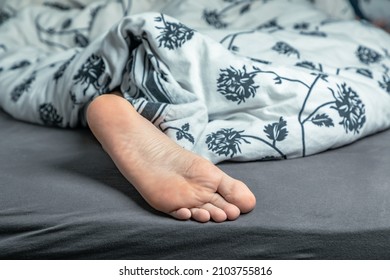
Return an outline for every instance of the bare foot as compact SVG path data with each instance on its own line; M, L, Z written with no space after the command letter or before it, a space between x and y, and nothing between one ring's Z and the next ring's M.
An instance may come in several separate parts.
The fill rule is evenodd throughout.
M236 219L242 213L247 213L255 207L255 197L246 185L241 182L230 177L209 161L195 154L180 147L148 121L135 111L128 101L116 94L108 94L97 97L88 107L87 117L90 128L103 147L113 160L123 175L129 180L148 203L154 208L181 220L192 219L205 223L211 219L217 222Z

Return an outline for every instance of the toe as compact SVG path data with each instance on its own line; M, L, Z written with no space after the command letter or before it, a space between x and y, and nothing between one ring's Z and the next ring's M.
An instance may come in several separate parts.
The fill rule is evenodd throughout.
M235 205L228 202L220 195L219 194L215 194L210 202L213 205L217 208L221 210L225 215L225 221L226 219L230 220L234 220L238 218L240 214L240 209L236 206Z
M181 208L181 209L174 211L173 211L170 213L169 214L173 217L179 220L186 220L190 219L192 215L190 210L186 208Z
M210 217L210 213L206 210L201 208L192 208L190 209L192 216L192 218L197 221L200 222L206 222L210 221L211 215Z
M256 198L247 186L243 182L234 179L227 175L222 178L219 188L218 186L218 193L228 202L238 207L241 213L245 213L249 212L253 210L256 204Z
M227 214L221 209L210 203L207 203L201 207L203 209L209 212L210 218L214 221L219 223L225 221L227 218Z

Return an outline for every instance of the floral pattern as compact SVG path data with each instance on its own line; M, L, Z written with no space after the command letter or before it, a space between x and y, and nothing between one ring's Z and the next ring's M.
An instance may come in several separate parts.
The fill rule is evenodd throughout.
M382 77L382 81L380 81L378 82L380 87L385 90L389 95L390 93L390 76L388 74L384 74Z
M11 18L15 16L16 12L12 9L7 7L4 7L0 8L0 25L1 25L7 21Z
M359 46L356 52L356 55L360 61L361 62L367 65L380 62L382 59L383 58L382 55L375 51L367 47L363 46Z
M204 9L203 12L202 19L205 20L208 25L212 26L217 29L223 29L227 27L230 24L223 20L224 17L226 17L226 13L230 10L239 7L239 14L244 14L248 12L251 8L252 2L255 0L225 0L223 1L229 4L221 10L219 11L215 9L211 10L207 9ZM262 1L266 1L268 0L264 0Z
M272 48L272 49L280 54L286 55L288 56L292 55L296 55L298 59L299 57L300 59L300 55L299 51L294 48L287 43L286 42L278 41Z
M56 72L55 72L53 77L56 82L61 78L68 67L72 61L76 56L77 55L73 55L73 56L60 66Z
M189 131L190 131L190 125L189 123L185 123L185 124L181 126L181 128L174 127L170 126L162 130L165 132L169 130L176 130L176 140L179 141L183 139L187 140L188 141L193 144L195 143L195 140L193 136Z
M102 52L97 44L89 49L91 29L99 12L106 6L99 4L86 7L86 19L76 20L66 12L74 6L52 1L45 3L46 9L54 13L59 11L64 15L53 21L45 21L43 13L36 16L33 21L38 40L50 50L76 48L71 58L68 51L58 61L50 60L36 71L47 70L50 88L66 87L62 96L67 101L65 105L51 96L34 108L37 122L53 126L64 126L70 123L68 109L75 116L84 105L98 94L120 87L126 97L139 112L180 144L206 153L219 159L244 158L252 153L264 160L285 159L289 154L298 155L302 147L302 156L308 155L306 143L311 154L317 136L322 134L350 136L346 139L358 139L368 122L368 105L363 102L367 97L354 82L353 78L361 79L366 85L379 89L382 97L387 95L382 92L390 93L390 72L387 67L390 58L389 51L381 46L370 48L359 43L354 45L348 52L357 63L334 68L312 52L308 55L298 47L302 43L293 40L302 35L332 37L331 31L326 35L321 27L328 22L312 22L302 17L300 22L286 21L280 16L262 18L261 24L254 22L250 30L238 28L234 33L211 31L225 36L221 42L228 50L241 53L232 56L226 51L227 61L211 59L213 63L210 72L204 60L200 64L208 95L215 95L205 102L217 100L217 104L201 104L201 110L221 105L223 112L223 120L218 119L220 111L210 110L210 122L215 121L212 125L204 127L183 112L175 115L176 102L181 102L180 90L174 93L176 82L185 89L183 99L188 106L198 106L198 96L203 103L203 95L197 96L197 85L193 85L192 80L182 83L183 76L176 80L173 61L163 59L168 56L175 58L176 50L185 50L186 55L194 48L194 57L188 56L189 62L197 58L197 42L208 44L207 40L194 40L195 35L201 37L195 30L176 20L162 14L145 15L145 20L153 25L144 25L145 30L131 28L120 34L127 57L123 57L123 64L128 61L125 68L114 72L120 76L110 77L112 58L108 52ZM221 0L223 7L201 9L197 15L211 29L226 29L233 23L229 21L244 16L255 7L253 3L268 0ZM35 93L35 85L41 85L35 80L44 76L29 72L31 76L24 76L7 91L8 101L15 107L21 107L25 101L23 95ZM40 59L31 55L1 63L0 71L3 78L9 73L16 75L18 70L27 72ZM258 39L263 37L270 39L264 52L255 57L244 57L252 38ZM249 107L252 123L242 122L240 118ZM0 10L0 21L8 20L11 14ZM278 101L287 103L282 110L271 108ZM0 42L0 52L7 51L6 43L9 48L8 42ZM217 50L224 52L214 43L210 49L210 54ZM287 62L288 67L279 67L287 57L293 58ZM234 121L230 122L229 112L235 112ZM349 76L343 83L343 73ZM120 3L125 14L125 3ZM278 32L275 37L269 34ZM284 37L287 32L292 36ZM267 97L275 92L271 99Z
M281 141L285 140L288 134L287 127L286 129L287 123L283 118L284 117L280 117L279 122L276 122L265 126L264 131L269 139L273 141L273 146L275 146L276 141Z
M86 85L84 88L83 93L85 95L87 90L92 86L96 90L100 93L106 92L109 84L111 80L108 77L103 84L103 78L105 75L105 71L106 67L103 59L99 56L92 54L82 66L78 71L76 75L74 75L73 79L75 82L75 84L79 84ZM61 71L59 74L60 75Z
M208 149L218 155L223 155L227 157L233 158L236 154L241 153L240 145L244 142L250 145L250 142L245 139L242 134L245 131L237 131L232 128L224 128L220 130L212 133L207 136L206 143L208 145Z
M17 102L24 93L29 91L32 85L36 78L36 72L33 72L31 76L20 84L21 85L16 86L12 92L11 93L11 99L13 102Z
M246 132L244 130L240 131L235 130L232 128L224 128L208 135L206 139L206 143L209 150L220 156L223 155L232 158L236 155L242 153L241 146L243 143L250 144L252 143L248 139L259 141L271 148L278 153L278 157L270 156L276 159L287 159L287 156L276 146L276 142L280 142L285 140L288 134L287 128L287 122L281 116L279 121L265 126L263 131L266 135L273 142L270 142L261 137L254 135L246 135L242 133Z
M182 24L183 23L178 23L166 21L164 15L160 15L162 16L155 18L155 22L162 22L164 25L164 27L160 27L156 26L156 28L161 30L160 34L157 38L159 42L159 47L163 46L165 48L172 50L182 47L187 41L191 40L194 35L194 30Z
M359 133L366 121L365 110L365 106L355 91L346 85L346 83L341 84L343 85L338 85L338 90L335 94L333 90L332 92L336 100L335 105L333 108L337 110L342 120L339 124L342 124L346 132L346 133L351 132L355 133Z
M236 69L232 66L229 68L221 69L219 77L217 81L217 91L223 95L228 100L230 100L239 104L246 101L249 97L254 97L259 86L255 85L253 78L256 76L256 72L248 73L245 66L241 69Z
M49 103L45 103L41 105L40 104L39 110L40 118L44 125L53 126L60 126L62 122L63 118L57 113L57 109L51 104Z
M228 23L227 23L222 20L223 14L218 13L218 11L216 10L205 10L204 9L202 18L211 26L212 26L218 29L222 29L227 27L228 25Z

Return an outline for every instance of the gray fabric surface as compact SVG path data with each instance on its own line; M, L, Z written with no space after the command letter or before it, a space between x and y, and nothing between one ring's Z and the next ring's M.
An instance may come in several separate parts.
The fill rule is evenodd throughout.
M302 258L323 259L390 259L390 130L377 134L345 147L306 158L282 161L237 163L225 163L218 165L232 176L245 181L255 193L258 203L254 211L241 217L236 221L219 224L213 223L202 224L191 221L181 222L159 213L150 208L120 174L88 130L84 129L69 130L44 127L18 122L0 111L0 259L298 259Z

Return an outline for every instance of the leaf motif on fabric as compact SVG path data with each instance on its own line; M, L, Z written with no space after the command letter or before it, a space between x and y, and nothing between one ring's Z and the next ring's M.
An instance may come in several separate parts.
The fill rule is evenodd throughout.
M390 93L390 77L387 73L382 76L382 80L380 81L378 81L380 87L385 90L389 95Z
M89 42L89 39L85 36L79 32L76 32L74 36L74 42L76 46L84 48L88 46Z
M287 128L287 122L282 118L284 117L280 117L279 122L276 122L265 126L263 131L264 131L269 139L275 142L278 141L280 142L281 141L285 140L288 134Z
M314 117L311 120L312 123L320 127L324 126L327 127L334 127L334 125L333 121L327 114L323 113L324 114L318 114Z
M69 18L65 20L61 26L62 29L66 29L70 27L72 23L72 20L73 19Z
M271 49L281 54L289 56L292 55L296 55L298 59L299 57L300 59L300 54L298 50L292 47L292 46L285 42L281 41L278 41Z
M364 76L372 79L373 77L372 71L368 69L360 68L356 70L356 74L357 73Z
M245 5L240 9L240 13L241 15L246 13L250 11L251 7L251 3Z
M10 70L14 70L18 69L31 65L31 63L30 62L26 60L21 60L23 61L18 62L11 66Z
M17 102L24 93L29 91L33 82L35 81L36 77L36 72L33 72L30 77L21 83L22 84L17 85L11 93L11 99L13 102Z
M176 135L177 140L185 139L194 144L195 140L193 136L189 133L190 127L189 123L185 123L181 128L182 129L176 128L175 129L177 130Z
M61 78L72 61L75 57L77 55L73 55L73 56L60 66L56 72L54 73L53 78L56 82Z

